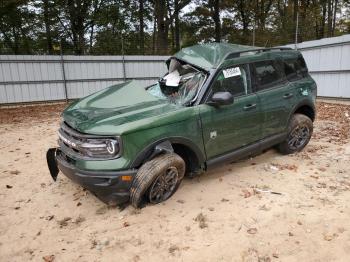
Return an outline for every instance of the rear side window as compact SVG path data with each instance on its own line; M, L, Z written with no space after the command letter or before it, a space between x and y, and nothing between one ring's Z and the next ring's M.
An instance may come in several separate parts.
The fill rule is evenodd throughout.
M280 71L276 62L272 60L268 61L266 61L258 62L254 63L257 88L259 90L261 90L269 88L282 81L283 77Z
M298 58L286 59L283 60L284 70L286 76L289 81L294 81L302 78L306 76L307 74L307 68L304 60L300 55Z

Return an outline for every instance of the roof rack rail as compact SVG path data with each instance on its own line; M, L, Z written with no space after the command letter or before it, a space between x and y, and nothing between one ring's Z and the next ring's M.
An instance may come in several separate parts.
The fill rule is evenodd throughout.
M292 48L288 47L274 47L270 48L263 48L247 50L242 51L234 52L227 54L223 61L234 58L238 57L243 53L255 52L259 53L264 52L275 50L281 50L279 51L288 50L293 50Z

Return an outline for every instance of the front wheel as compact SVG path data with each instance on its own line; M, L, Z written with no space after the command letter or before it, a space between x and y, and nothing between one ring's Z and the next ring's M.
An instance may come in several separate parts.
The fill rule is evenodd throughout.
M311 138L313 130L313 125L312 120L308 117L302 114L294 114L290 122L288 129L288 134L286 140L279 144L278 148L281 153L285 154L289 154L301 151L308 143Z
M157 204L166 200L174 194L179 186L185 174L185 162L180 156L174 153L168 153L159 156L143 164L136 175L132 184L130 192L130 200L133 207L138 208L143 202L147 201L152 204Z

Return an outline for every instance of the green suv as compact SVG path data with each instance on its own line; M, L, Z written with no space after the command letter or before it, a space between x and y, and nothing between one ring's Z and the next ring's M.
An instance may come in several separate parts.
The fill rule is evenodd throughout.
M261 48L231 44L215 43L213 44L197 45L183 49L167 60L168 72L155 84L145 88L132 81L112 86L74 102L64 110L59 131L58 148L50 148L47 153L47 160L51 175L56 180L59 170L68 177L92 192L105 203L117 205L129 202L136 208L148 202L154 204L164 201L174 194L185 175L192 176L228 161L232 161L258 153L274 145L284 154L298 152L306 146L312 135L315 112L316 84L309 74L304 60L300 52L285 48Z

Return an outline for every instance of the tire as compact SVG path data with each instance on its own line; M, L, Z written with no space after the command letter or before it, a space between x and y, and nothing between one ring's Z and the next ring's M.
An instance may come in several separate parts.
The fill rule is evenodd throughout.
M130 191L130 201L133 207L138 208L144 203L149 202L152 204L157 204L166 200L174 194L178 188L185 174L185 162L180 156L174 153L165 153L143 164L137 173L133 181Z
M288 134L286 140L277 146L279 150L282 154L289 154L299 152L307 145L311 138L313 130L313 123L311 119L305 115L301 114L294 114L291 119L288 128Z

